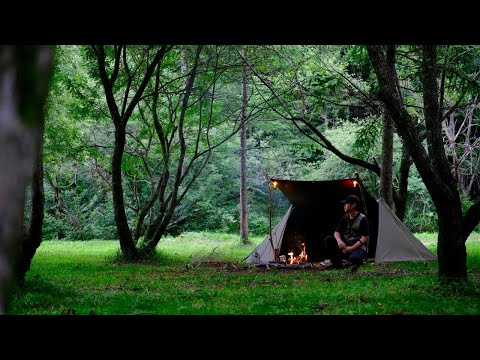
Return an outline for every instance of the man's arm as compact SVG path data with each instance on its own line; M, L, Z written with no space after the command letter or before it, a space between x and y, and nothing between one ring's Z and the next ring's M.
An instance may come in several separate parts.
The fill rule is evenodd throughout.
M363 245L367 244L368 238L368 236L364 236L364 235L360 238L361 239L357 241L351 246L345 247L344 250L345 253L350 253L352 252Z
M342 241L340 232L336 231L334 233L334 238L335 238L340 249L344 249L346 248L346 244Z

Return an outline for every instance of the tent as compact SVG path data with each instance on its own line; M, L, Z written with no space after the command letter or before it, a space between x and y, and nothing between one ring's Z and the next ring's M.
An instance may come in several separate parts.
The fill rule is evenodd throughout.
M304 247L310 262L321 261L325 259L324 238L329 235L333 235L338 221L344 213L342 201L349 193L358 196L362 202L361 211L368 216L370 231L368 246L368 257L373 258L376 263L402 261L418 261L435 260L436 258L405 226L382 199L376 200L358 177L338 180L318 181L298 181L275 179L270 179L273 186L281 191L290 203L290 207L284 216L265 238L244 261L248 263L263 264L274 261L275 256L286 255L292 251L295 256L299 255Z

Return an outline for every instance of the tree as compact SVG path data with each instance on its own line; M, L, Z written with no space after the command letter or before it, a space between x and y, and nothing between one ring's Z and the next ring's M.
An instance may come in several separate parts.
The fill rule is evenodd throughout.
M172 48L167 46L161 46L157 48L150 46L140 47L140 49L134 49L130 55L131 58L137 57L138 61L135 68L131 70L127 56L127 46L117 45L112 48L113 63L107 60L107 54L103 45L91 46L98 65L98 75L102 84L111 117L115 127L115 143L112 158L112 183L113 201L115 218L121 249L126 258L137 259L139 255L132 238L125 211L123 186L122 181L122 161L126 139L126 127L129 120L155 70L165 55ZM117 91L124 91L118 96ZM141 54L137 56L137 50ZM129 93L132 89L133 95ZM121 83L120 88L117 82ZM121 67L123 71L119 72Z
M478 223L480 219L480 201L475 202L463 215L457 181L452 173L450 164L445 152L442 135L442 123L456 107L447 108L444 100L446 85L446 71L453 68L453 63L439 70L437 62L438 47L434 45L422 46L420 50L419 71L421 79L421 92L423 96L423 111L424 123L418 123L415 119L407 110L395 66L395 46L379 46L369 45L368 50L380 87L378 96L390 112L398 132L415 164L434 202L438 215L438 245L439 277L449 279L462 279L467 278L465 241ZM444 64L453 59L446 51ZM425 137L428 149L422 145ZM470 81L476 81L477 73ZM464 92L459 96L459 101L463 98Z
M248 103L247 83L248 75L248 69L245 63L243 67L242 88L242 102L241 121L244 125L241 127L240 136L240 176L241 180L240 189L240 237L243 244L248 244L248 209L247 186L247 143L246 118L246 114ZM246 57L245 51L244 51L242 56Z
M44 122L43 116L38 122L39 122L35 140L38 151L35 158L34 167L34 171L31 183L31 201L29 215L28 224L24 231L24 238L22 242L21 250L17 260L16 273L17 282L21 285L24 283L26 273L30 270L31 262L37 249L40 245L42 240L42 233L44 214L44 207L45 201L43 181L43 144Z
M163 79L157 71L153 86L151 99L145 99L143 108L147 109L154 124L154 131L160 145L161 162L143 161L146 172L151 174L152 184L148 199L141 208L135 232L135 240L140 236L142 226L149 210L149 222L145 231L143 241L140 245L141 252L147 255L151 254L171 223L175 212L209 161L213 151L232 137L245 125L248 118L232 121L239 118L240 106L237 99L233 99L228 84L228 76L224 76L228 68L238 69L238 61L227 48L214 46L199 46L193 47L179 47L171 55L174 61L177 53L180 57L180 69L173 67L164 69ZM152 167L158 170L151 171Z
M103 86L107 108L115 128L115 140L113 146L111 177L108 168L97 172L112 188L116 224L118 229L122 252L127 258L136 259L140 256L153 254L156 246L167 230L184 220L180 217L175 219L176 210L209 160L211 152L238 132L243 122L234 123L230 119L238 118L241 106L237 106L237 101L223 97L231 95L217 90L220 76L230 68L241 69L241 64L232 64L233 52L224 47L199 45L195 46L146 47L138 46L91 47L90 59L96 60L90 66L94 78L99 79ZM107 135L103 144L96 144L97 148L110 149ZM138 218L132 221L131 212Z
M7 293L13 277L15 268L15 262L21 250L22 240L21 234L25 201L26 186L31 181L41 144L41 136L43 124L43 109L48 90L48 82L51 64L52 51L50 46L0 46L0 230L0 314L5 314Z

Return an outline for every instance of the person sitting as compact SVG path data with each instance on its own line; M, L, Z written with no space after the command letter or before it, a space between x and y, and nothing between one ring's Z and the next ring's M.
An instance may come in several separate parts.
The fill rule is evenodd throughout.
M367 254L367 245L369 234L369 226L367 217L359 211L360 207L360 201L358 197L354 195L348 195L343 201L345 215L341 218L333 236L327 236L324 241L326 258L331 260L332 268L342 268L342 259L346 259L352 263L355 270L362 264Z

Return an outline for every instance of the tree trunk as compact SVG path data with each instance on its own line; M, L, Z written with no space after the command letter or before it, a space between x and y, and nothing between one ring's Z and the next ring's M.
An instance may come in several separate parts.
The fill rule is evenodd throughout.
M390 113L386 107L384 107L383 116L383 122L382 157L382 168L380 182L380 197L384 199L386 203L390 208L394 209L392 175L393 161L393 122Z
M106 100L112 120L115 126L115 139L114 152L112 158L112 190L114 214L121 250L125 257L133 260L138 259L138 252L133 241L131 231L128 225L127 217L125 212L122 179L122 159L126 141L126 127L129 119L140 101L145 89L151 78L155 69L163 58L169 47L163 46L157 49L153 58L142 71L134 71L133 76L137 75L140 82L133 96L129 91L133 82L132 73L124 60L123 66L124 74L127 80L123 97L124 100L120 112L114 92L114 86L120 71L120 61L122 53L126 59L127 45L117 45L113 46L114 56L112 72L106 70L110 67L106 62L107 58L104 45L96 46L92 45L91 48L97 59L100 80L101 80L105 94ZM148 59L148 53L153 49L149 46L144 54Z
M406 210L406 205L408 194L408 183L409 171L412 164L412 160L410 156L407 148L404 143L402 150L402 157L400 167L399 182L398 195L395 202L396 215L402 222L405 216Z
M138 252L133 241L132 234L129 228L124 205L124 200L122 180L122 172L121 165L125 144L125 137L126 139L125 129L121 126L116 126L115 137L115 145L112 160L112 190L114 213L114 217L118 233L121 250L126 257L133 260L138 258Z
M438 223L439 227L438 244L439 274L440 278L463 279L467 278L464 221L461 209L459 192L455 180L452 175L444 150L441 128L440 113L438 97L438 86L436 78L436 46L424 46L422 54L422 76L424 111L428 154L424 148L416 124L406 110L401 92L399 88L398 80L389 67L388 58L381 46L368 46L369 55L375 70L380 87L379 96L391 113L398 132L402 138L435 205L438 215ZM387 46L387 54L393 50L395 46Z
M155 249L158 244L160 240L164 235L173 215L173 211L175 207L172 205L171 209L162 219L161 223L156 227L154 232L150 240L145 243L144 247L141 250L144 255L149 256L155 253Z
M439 229L438 238L437 253L439 265L439 272L440 276L448 278L455 278L459 279L467 277L466 256L466 252L462 214L461 205L459 199L455 200L453 199L450 201L446 201L437 207L438 215L438 223Z
M20 251L26 185L31 181L34 170L34 165L38 150L38 141L35 141L39 132L39 120L43 118L43 109L48 90L48 83L50 72L52 51L50 46L0 46L0 314L5 314L8 291L14 274L15 261Z
M243 69L242 90L242 98L243 104L241 114L242 127L240 133L240 181L240 234L241 240L243 244L249 244L248 235L248 213L247 190L247 146L246 141L247 137L246 130L246 109L248 104L247 83L247 65L244 65Z
M31 203L28 227L25 232L20 255L18 261L16 275L18 282L21 286L24 282L26 274L30 268L32 260L36 252L42 241L42 231L44 215L44 204L45 202L43 176L43 142L44 122L41 118L40 132L39 135L40 139L37 140L39 143L38 147L39 149L37 157L35 161L36 163L35 169L32 180L31 189Z

